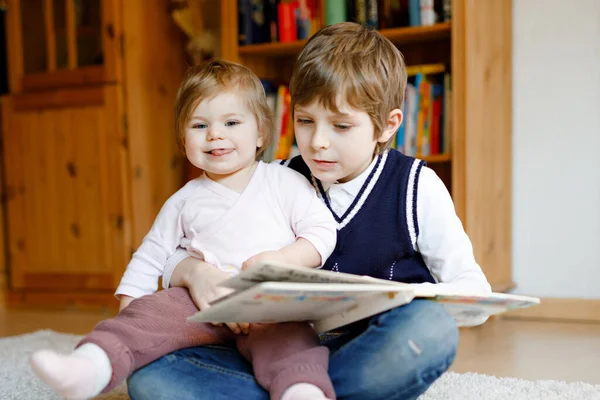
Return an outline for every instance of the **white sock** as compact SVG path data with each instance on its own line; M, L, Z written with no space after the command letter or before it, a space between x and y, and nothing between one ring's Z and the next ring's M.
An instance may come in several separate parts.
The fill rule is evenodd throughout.
M280 400L328 400L322 390L318 387L312 384L308 383L298 383L291 386L285 390Z
M68 355L60 354L50 350L43 350L35 352L31 358L31 365L36 374L59 395L66 399L87 399L98 395L108 384L112 375L112 369L110 361L105 351L97 345L87 342Z

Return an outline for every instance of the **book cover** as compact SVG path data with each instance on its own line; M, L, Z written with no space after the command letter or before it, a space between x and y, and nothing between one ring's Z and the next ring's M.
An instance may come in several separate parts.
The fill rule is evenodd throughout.
M242 322L271 323L293 321L307 321L313 323L317 332L325 332L411 302L415 297L440 302L456 320L458 325L468 325L483 318L517 308L522 308L539 304L538 298L500 293L463 293L451 292L437 285L416 285L369 277L323 270L265 262L254 266L223 282L222 286L231 288L235 291L213 302L209 308L190 317L189 321L222 323L227 322Z

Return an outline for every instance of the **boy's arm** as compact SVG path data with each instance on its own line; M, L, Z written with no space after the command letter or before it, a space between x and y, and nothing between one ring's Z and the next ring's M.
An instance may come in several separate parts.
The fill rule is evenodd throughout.
M419 176L417 195L417 222L419 226L419 234L417 238L417 248L438 284L449 290L460 292L491 292L491 288L486 278L474 257L471 241L466 233L460 220L456 214L453 202L445 185L432 169L423 167Z
M134 298L129 296L123 295L121 295L120 298L120 302L119 311L123 310L126 306L128 306L134 299Z

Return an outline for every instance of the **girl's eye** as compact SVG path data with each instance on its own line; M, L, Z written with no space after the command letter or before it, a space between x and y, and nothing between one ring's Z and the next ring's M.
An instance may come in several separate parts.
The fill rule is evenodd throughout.
M227 121L225 125L225 126L229 127L234 126L239 124L239 121Z
M192 128L195 129L205 129L207 128L207 124L201 123L196 123L192 125Z
M312 123L312 120L304 118L297 118L296 122L299 124L306 125Z

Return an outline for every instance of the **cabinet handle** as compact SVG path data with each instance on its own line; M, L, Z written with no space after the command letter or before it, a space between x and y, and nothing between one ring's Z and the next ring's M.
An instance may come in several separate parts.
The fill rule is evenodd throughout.
M71 232L75 238L79 238L81 233L80 230L79 225L76 223L72 223L71 226Z
M106 31L108 35L111 39L114 39L115 35L115 31L114 26L112 23L106 26Z
M120 215L118 215L115 220L115 226L117 230L123 230L124 222L124 217Z
M68 173L70 177L75 178L77 174L77 172L76 165L72 162L68 162L66 166Z

